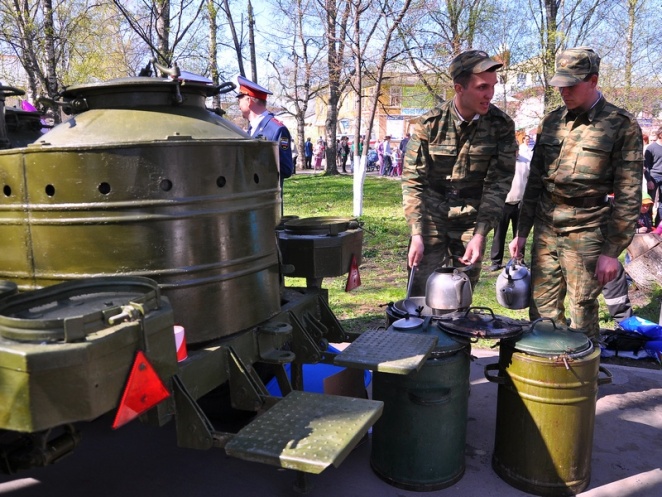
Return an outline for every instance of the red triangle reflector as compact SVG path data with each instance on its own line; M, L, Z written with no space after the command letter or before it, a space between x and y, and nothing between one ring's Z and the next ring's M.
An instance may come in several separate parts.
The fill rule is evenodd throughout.
M360 286L361 284L361 280L360 276L357 262L355 257L353 254L352 258L350 268L346 285L345 291L348 292Z
M135 418L171 395L142 351L138 351L123 394L112 428L117 429Z

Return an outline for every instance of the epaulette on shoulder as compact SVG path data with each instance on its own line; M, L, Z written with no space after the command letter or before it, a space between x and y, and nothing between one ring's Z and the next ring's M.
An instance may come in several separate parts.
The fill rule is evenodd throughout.
M433 108L424 114L419 117L423 121L427 121L435 118L441 115L442 113L442 109L438 106Z
M635 120L635 118L633 114L632 114L628 111L619 107L615 108L616 113L625 117L630 121L631 121Z
M274 117L271 120L271 121L280 126L282 126L284 125L281 121Z

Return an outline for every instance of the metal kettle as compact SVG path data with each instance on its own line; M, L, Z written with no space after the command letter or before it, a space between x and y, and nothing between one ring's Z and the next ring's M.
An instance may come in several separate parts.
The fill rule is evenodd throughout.
M472 302L472 287L467 272L472 269L472 264L464 267L460 267L444 266L436 268L429 276L426 283L426 305L430 308L436 310L459 310L469 308Z
M515 259L511 259L497 278L496 283L496 295L498 303L504 307L510 309L524 309L530 306L531 280L531 275L529 269L523 264L518 264Z

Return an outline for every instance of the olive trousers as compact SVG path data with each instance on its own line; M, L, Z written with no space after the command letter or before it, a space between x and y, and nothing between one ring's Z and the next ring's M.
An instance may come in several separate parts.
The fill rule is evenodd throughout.
M565 233L557 233L550 227L538 221L534 227L534 236L532 245L531 266L532 299L529 314L532 321L541 317L549 318L559 325L567 326L564 301L567 295L569 302L570 328L584 332L591 339L597 338L599 331L599 306L598 297L602 288L595 275L596 266L604 242L604 238L600 227L591 228Z

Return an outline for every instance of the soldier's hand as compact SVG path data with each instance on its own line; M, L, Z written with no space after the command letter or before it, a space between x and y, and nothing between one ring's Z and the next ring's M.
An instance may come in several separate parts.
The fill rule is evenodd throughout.
M601 285L604 285L615 278L618 272L620 262L619 262L617 258L610 257L603 254L599 256L597 263L595 275Z
M465 254L459 259L462 263L467 264L473 264L481 260L483 254L485 242L485 237L479 234L475 234L467 245L466 247Z
M423 259L424 251L423 237L420 235L412 235L409 248L408 257L408 266L411 267L418 265L421 261Z
M509 247L510 254L512 258L519 259L523 257L526 241L526 237L516 237L510 242Z

